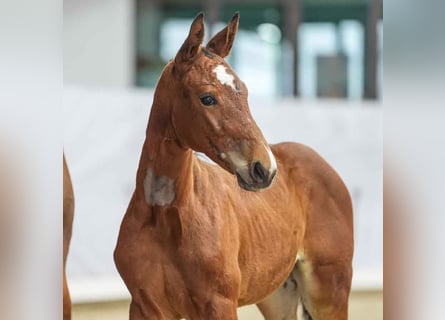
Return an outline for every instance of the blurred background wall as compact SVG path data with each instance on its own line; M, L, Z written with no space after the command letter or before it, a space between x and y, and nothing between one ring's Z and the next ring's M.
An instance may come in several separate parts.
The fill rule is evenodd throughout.
M63 37L64 53L63 57L64 67L64 82L98 86L105 86L126 87L134 84L134 13L134 3L130 0L64 0L64 20Z
M64 78L67 83L102 85L154 87L163 66L175 53L188 30L191 21L197 13L204 10L208 26L207 38L228 21L235 11L241 11L240 31L230 61L243 79L252 86L253 93L272 96L333 97L356 99L364 98L373 99L381 97L382 67L382 4L380 0L260 0L252 1L216 0L162 0L64 0Z

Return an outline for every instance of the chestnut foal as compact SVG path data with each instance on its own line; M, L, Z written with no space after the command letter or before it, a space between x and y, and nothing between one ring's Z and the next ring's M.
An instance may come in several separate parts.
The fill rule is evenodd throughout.
M229 54L238 28L238 13L233 17L230 23L210 40L206 47L201 47L204 34L203 15L199 14L193 22L188 36L174 59L164 69L157 86L136 179L136 188L122 223L114 255L117 268L131 294L130 319L237 319L237 306L256 303L266 319L297 319L297 306L305 319L347 319L348 303L352 275L353 231L351 202L347 189L337 174L321 157L308 147L293 143L282 143L269 147L249 111L246 86L223 59ZM192 150L204 153L219 165L213 165L199 160Z

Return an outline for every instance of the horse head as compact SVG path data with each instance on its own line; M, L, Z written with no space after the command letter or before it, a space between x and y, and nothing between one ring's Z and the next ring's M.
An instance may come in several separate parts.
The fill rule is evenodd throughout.
M193 21L188 35L175 57L170 63L168 68L170 77L166 83L169 89L172 102L171 117L172 126L179 144L186 148L205 153L212 160L229 172L237 176L238 183L243 189L253 191L268 187L272 182L276 174L277 166L275 158L262 133L255 122L250 112L248 102L248 89L224 59L229 55L238 29L239 16L237 12L226 27L214 36L204 48L202 44L204 32L203 14L199 14Z

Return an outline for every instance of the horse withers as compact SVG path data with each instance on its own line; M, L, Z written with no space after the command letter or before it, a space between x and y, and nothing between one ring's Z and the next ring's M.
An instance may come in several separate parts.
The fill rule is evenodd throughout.
M136 178L136 187L122 223L114 257L117 268L131 294L130 319L237 319L237 307L256 303L266 319L297 319L297 313L308 319L347 319L352 272L353 238L352 208L349 193L337 173L313 150L300 144L285 143L269 146L251 115L247 100L248 90L224 59L230 53L238 27L238 14L203 47L204 27L202 13L193 20L189 34L176 56L163 70L157 85ZM192 150L204 153L218 165L210 164L198 159Z

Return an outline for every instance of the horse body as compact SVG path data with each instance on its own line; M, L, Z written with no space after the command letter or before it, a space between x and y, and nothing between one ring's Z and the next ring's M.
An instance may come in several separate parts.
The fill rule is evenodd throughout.
M237 306L256 303L267 319L296 319L297 304L301 301L308 318L319 319L347 319L347 302L350 288L352 249L352 213L349 195L343 183L333 169L312 150L299 144L285 143L269 147L250 115L247 105L247 89L220 57L226 56L230 50L238 23L238 16L209 42L205 50L200 47L203 35L202 15L197 17L192 25L189 36L175 59L167 65L158 83L136 178L136 188L122 223L115 254L116 266L131 294L130 319L236 319ZM192 150L204 152L219 165L209 164L197 159Z

